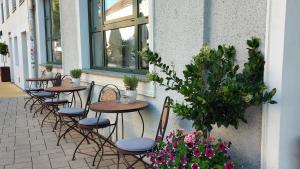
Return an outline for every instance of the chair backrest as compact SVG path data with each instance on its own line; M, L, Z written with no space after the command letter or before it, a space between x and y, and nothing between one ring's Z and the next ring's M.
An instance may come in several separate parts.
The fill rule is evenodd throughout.
M108 84L104 86L101 90L99 94L98 100L99 102L101 101L118 100L120 99L120 90L117 88L118 87L112 84Z
M93 91L95 83L93 80L90 85L88 90L88 94L86 103L85 108L86 112L85 110L85 114L86 116L89 110L89 107L92 101Z
M72 77L68 75L64 75L62 78L61 86L72 86Z
M163 139L165 134L166 128L168 123L170 108L170 102L171 100L169 96L168 95L165 99L164 104L162 110L162 112L159 123L156 136L155 140L159 140L160 138Z
M55 80L53 82L53 86L60 86L62 82L62 77L60 73L57 73L55 76Z

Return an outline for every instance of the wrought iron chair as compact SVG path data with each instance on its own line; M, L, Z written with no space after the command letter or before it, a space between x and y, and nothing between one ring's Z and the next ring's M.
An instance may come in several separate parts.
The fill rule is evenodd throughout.
M59 143L62 137L65 137L66 134L72 130L76 130L76 128L78 125L79 120L86 118L89 111L89 107L91 103L93 97L92 96L93 90L95 83L93 80L90 85L88 90L88 94L85 106L84 108L80 107L70 107L59 109L59 111L58 112L60 121L66 126L68 127L62 135L61 134L61 129L62 125L60 125L59 138L57 142L57 146L59 146ZM67 120L64 119L67 118Z
M102 155L100 160L98 164L99 164L102 159L103 155L103 149L104 145L108 142L114 132L115 128L114 126L113 131L112 131L107 138L99 134L98 129L101 129L116 125L118 120L118 114L117 114L115 123L112 124L109 119L103 118L101 117L102 113L97 111L95 117L89 118L85 118L79 121L79 127L83 132L84 137L80 143L79 143L74 152L73 156L73 160L75 159L75 155L78 149L85 139L87 139L91 140L96 143L99 149L95 155L93 161L93 165L94 167L96 158L100 152L101 151L102 151ZM98 101L98 102L112 100L119 100L120 98L120 91L115 85L109 84L102 88L99 94ZM94 134L98 137L100 144L96 141L96 138L92 138L88 136Z
M133 166L139 162L143 163L145 168L151 168L151 164L150 166L143 161L143 159L146 155L146 153L151 152L156 146L156 141L161 139L164 138L165 133L168 122L170 107L170 97L166 97L163 107L162 112L159 123L155 139L154 140L149 138L142 137L136 138L123 139L116 142L116 147L119 154L118 157L118 167L119 169L120 157L122 157L124 161L127 168L133 168ZM131 164L127 161L125 157L127 155L139 156L138 157L136 161L135 161Z
M56 130L57 126L59 122L59 116L57 112L59 110L59 106L64 106L62 107L69 106L73 103L72 102L65 98L61 98L59 94L55 94L54 97L45 99L43 103L43 107L48 109L48 112L42 121L41 126L42 128L46 119L52 114L55 118L55 124L53 128L53 131ZM63 76L61 81L56 83L55 86L59 85L64 86L73 85L71 84L72 80L71 77L68 75L64 75L66 76ZM72 98L73 100L73 97Z
M42 105L37 109L36 110L34 114L33 117L35 117L35 116L40 110L41 114L44 108L43 104L45 100L49 98L53 98L55 96L54 93L48 92L42 90L42 91L31 92L31 96L33 100L33 102L30 108L31 113L32 111L34 106L38 104L38 105ZM62 74L58 73L55 75L55 79L53 83L53 86L57 86L56 85L61 83L61 75ZM46 87L45 85L44 87Z

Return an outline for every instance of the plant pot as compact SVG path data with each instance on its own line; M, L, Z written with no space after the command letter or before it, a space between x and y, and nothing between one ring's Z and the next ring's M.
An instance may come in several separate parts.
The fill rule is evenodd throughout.
M53 72L50 72L46 71L46 77L51 78L53 77Z
M80 86L80 78L72 78L72 80L73 86L77 87Z
M137 91L135 90L127 90L126 89L125 94L128 98L128 102L130 102L128 103L136 101L137 93Z
M10 67L0 67L1 76L0 79L1 77L0 81L5 82L11 82L10 71Z

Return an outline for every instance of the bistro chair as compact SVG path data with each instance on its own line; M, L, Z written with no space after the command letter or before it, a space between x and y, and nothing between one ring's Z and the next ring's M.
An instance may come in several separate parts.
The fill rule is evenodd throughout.
M49 98L53 98L55 96L54 93L44 91L44 90L40 91L31 92L31 96L33 100L33 103L30 108L31 113L35 104L36 106L36 102L37 103L42 106L37 109L36 110L33 116L34 118L38 111L39 112L40 110L41 114L44 108L43 104L46 99ZM58 72L55 76L55 80L53 82L53 86L55 86L57 84L61 83L61 74L59 73Z
M80 143L77 146L74 152L73 156L73 160L75 159L75 155L78 149L85 139L89 139L96 143L99 149L95 155L93 161L93 165L94 167L96 158L100 151L102 151L102 155L99 164L102 159L103 155L103 151L104 145L108 142L112 135L115 129L115 127L114 127L112 133L111 131L108 137L105 137L101 135L100 136L98 129L101 129L106 128L111 126L116 126L117 124L118 115L117 115L115 123L112 124L109 119L101 117L102 113L101 112L97 112L95 117L87 118L85 118L79 121L79 127L83 132L84 137ZM109 84L102 88L99 94L98 101L99 102L103 101L116 100L120 100L120 91L115 85ZM101 144L97 143L96 138L92 138L88 136L91 135L94 134L98 137L100 143ZM100 140L104 140L103 142Z
M76 130L76 128L78 125L79 120L86 118L89 111L89 107L91 103L93 97L92 96L93 90L95 83L96 82L92 81L88 90L88 94L85 106L84 108L80 107L68 107L59 109L58 114L59 114L59 118L61 122L62 123L66 126L68 127L62 135L61 134L61 129L62 125L60 125L59 138L57 142L57 146L59 146L59 143L62 137L65 137L66 134L72 130ZM67 118L68 120L68 121L63 119Z
M46 119L52 114L55 118L55 124L53 128L53 131L56 130L57 125L60 120L59 121L59 116L57 112L59 110L59 106L69 106L72 104L73 98L72 96L72 101L67 100L69 99L63 98L59 95L61 94L55 94L54 97L50 98L44 100L43 105L44 107L48 109L48 113L47 114L42 121L41 126L42 128ZM64 86L73 85L71 84L72 80L71 77L67 75L64 75L61 81L56 83L55 86L59 85Z
M131 168L140 161L144 164L145 168L152 168L150 167L145 167L149 164L146 164L143 160L147 153L152 151L156 146L156 141L160 140L160 139L164 138L165 133L168 122L170 107L170 97L166 97L163 107L162 112L159 123L155 139L154 140L149 138L142 137L136 138L123 139L116 142L116 147L119 154L118 157L118 169L119 167L120 161L120 157L122 157L125 163L126 167L127 168ZM131 164L127 161L125 157L126 155L137 156L137 160L135 161Z

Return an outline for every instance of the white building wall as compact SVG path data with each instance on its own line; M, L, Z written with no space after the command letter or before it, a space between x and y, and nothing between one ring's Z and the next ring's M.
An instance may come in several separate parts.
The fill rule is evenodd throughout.
M8 63L11 68L12 80L13 81L18 85L23 88L25 87L25 79L23 71L24 71L23 63L29 63L29 61L28 60L24 60L22 54L22 48L21 33L23 32L27 32L28 30L28 25L27 4L27 0L20 5L17 1L17 7L15 11L12 11L12 2L11 0L9 1L3 0L4 4L4 11L5 19L4 23L0 25L0 29L3 33L3 34L0 40L2 42L4 42L9 45L10 50ZM7 19L6 10L6 2L10 2L9 6L10 12L9 10L10 15ZM17 57L15 54L16 44L15 46L14 40L15 36L17 39L18 53ZM18 58L20 64L16 64L16 58ZM12 39L12 43L10 45L9 39L11 38Z

